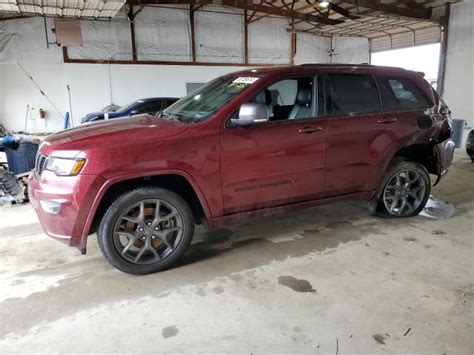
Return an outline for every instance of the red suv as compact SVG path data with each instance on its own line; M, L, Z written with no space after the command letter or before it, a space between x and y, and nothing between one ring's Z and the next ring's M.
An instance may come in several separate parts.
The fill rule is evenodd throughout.
M121 271L137 274L156 272L174 264L182 257L192 240L195 224L204 223L211 227L294 208L348 199L363 199L369 201L369 213L394 217L416 216L423 208L430 194L430 173L437 176L436 184L451 164L453 149L448 109L420 73L394 68L365 65L304 65L299 66L247 70L219 77L171 106L158 117L146 115L112 122L102 122L61 132L49 137L40 147L34 173L30 175L29 196L47 234L85 252L88 235L97 231L100 248L109 262Z

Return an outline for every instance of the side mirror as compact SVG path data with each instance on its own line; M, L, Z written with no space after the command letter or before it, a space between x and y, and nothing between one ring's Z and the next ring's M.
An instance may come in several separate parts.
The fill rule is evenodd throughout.
M240 106L239 112L239 119L233 119L232 123L237 126L245 126L254 123L266 122L268 119L267 109L264 104L254 103L245 103Z
M131 115L129 116L134 115L138 113L138 110L136 109L132 110L131 110L129 114Z

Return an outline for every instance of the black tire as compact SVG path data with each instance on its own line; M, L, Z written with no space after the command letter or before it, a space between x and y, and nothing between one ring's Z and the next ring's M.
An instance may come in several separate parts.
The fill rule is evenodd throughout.
M429 198L431 190L431 181L427 169L422 165L418 163L399 159L395 159L389 166L377 192L375 199L369 203L369 211L373 214L381 217L404 218L415 216L419 214L425 206ZM397 181L397 176L402 183L399 189L397 184L393 184ZM410 188L411 186L407 186L410 179L413 179L413 184L414 188ZM403 176L407 176L408 173L408 179L403 180Z
M156 187L142 187L122 194L112 203L102 219L98 232L98 242L103 255L111 265L126 273L141 275L157 272L171 267L184 255L193 238L195 223L192 211L182 197L172 191ZM155 209L160 216L160 210L168 208L168 216L174 215L168 219L163 219L163 221L176 223L176 227L168 230L164 228L159 232L153 232L152 228L159 228L161 222L157 223L155 227L151 226L151 222L147 222L147 227L140 222L129 222L130 217L144 222L152 217L146 216L146 212L140 217L141 211L148 211L151 201L156 202ZM152 260L148 262L140 260L131 260L139 254L147 257ZM127 246L122 245L120 238L123 234L129 234L132 238L127 237ZM171 234L180 235L173 241L176 245L171 246L167 237ZM134 225L130 231L117 232L118 228L124 228L130 224ZM126 211L132 211L138 208L138 216L128 215ZM161 237L152 234L164 232L166 241ZM156 220L161 221L161 218L154 215L153 226ZM159 248L164 250L163 255L159 255ZM136 247L137 243L141 243L142 249ZM176 221L179 217L179 227ZM180 231L171 231L178 228ZM141 237L137 237L141 234L145 234ZM158 242L159 246L153 246ZM142 224L146 229L141 228Z

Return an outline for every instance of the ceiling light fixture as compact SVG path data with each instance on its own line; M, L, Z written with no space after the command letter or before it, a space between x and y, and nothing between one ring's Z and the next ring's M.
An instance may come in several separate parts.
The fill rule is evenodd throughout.
M319 5L319 6L323 8L327 8L329 6L330 2L329 0L320 0Z

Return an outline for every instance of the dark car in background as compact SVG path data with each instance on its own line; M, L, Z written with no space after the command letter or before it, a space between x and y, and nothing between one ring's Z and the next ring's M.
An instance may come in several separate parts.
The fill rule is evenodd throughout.
M470 132L468 135L466 145L466 151L472 162L474 163L474 129L470 131Z
M81 123L93 122L96 121L103 120L107 117L109 119L124 117L128 117L133 115L142 114L149 114L153 115L162 110L166 108L177 101L180 98L172 97L159 97L155 98L148 98L140 99L135 101L130 104L118 109L114 112L95 112L87 114L83 119L82 117Z

